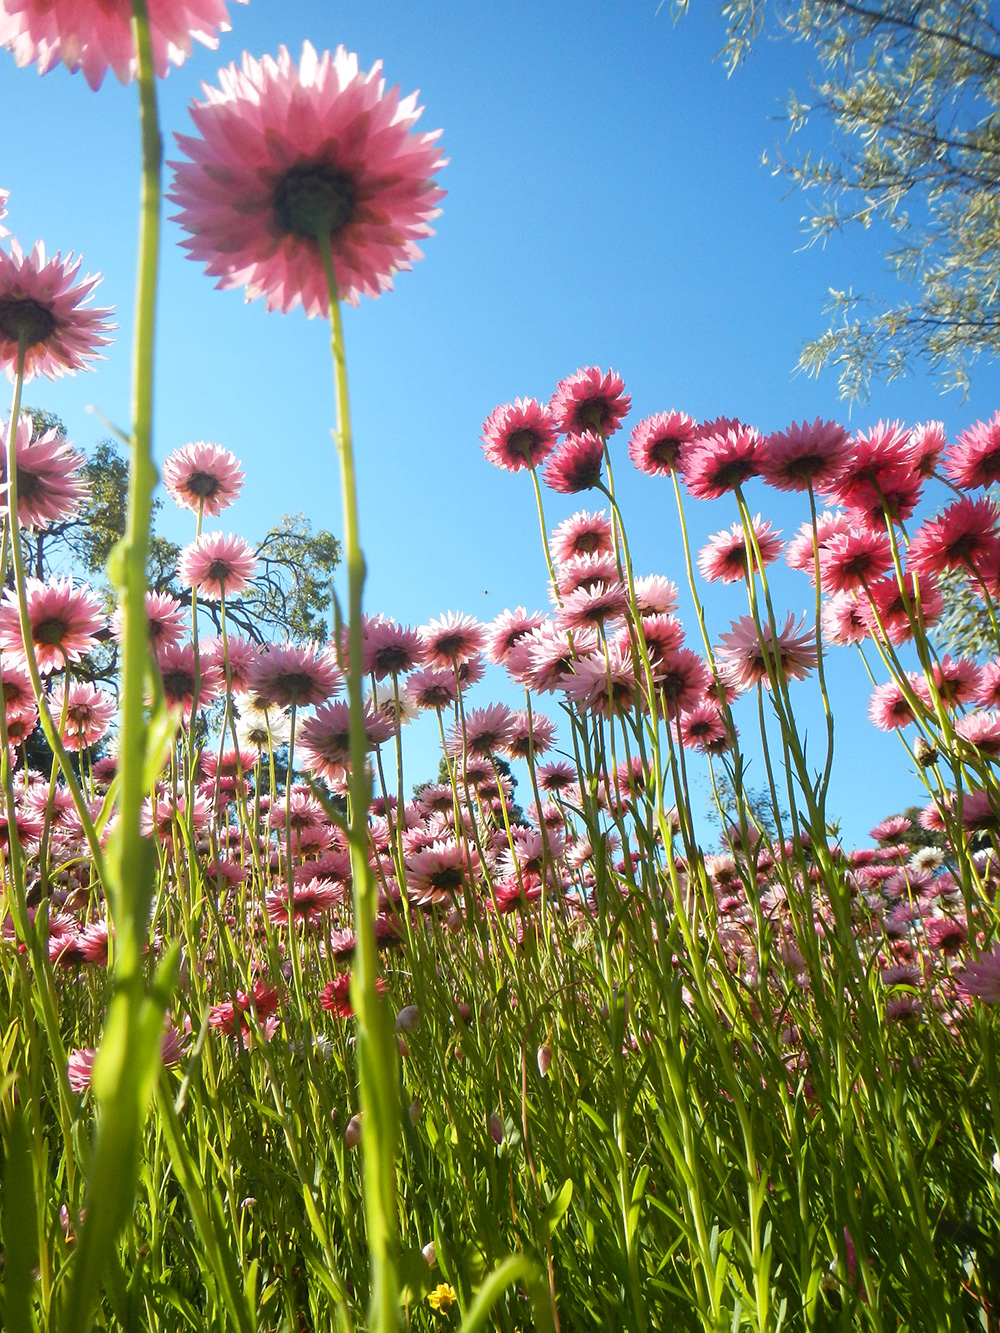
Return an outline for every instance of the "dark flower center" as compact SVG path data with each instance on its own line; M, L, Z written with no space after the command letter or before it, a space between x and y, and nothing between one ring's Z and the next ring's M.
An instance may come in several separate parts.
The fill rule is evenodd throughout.
M452 891L460 889L463 883L463 875L460 867L446 867L431 873L430 880L432 886L439 891Z
M331 236L338 234L352 219L356 204L356 193L353 180L346 174L321 164L292 168L282 179L275 190L273 207L278 223L284 231L304 238L315 239L325 231Z
M191 494L200 498L209 498L215 495L220 488L219 480L210 473L200 471L194 473L187 481L186 488Z
M314 682L311 676L305 673L288 672L280 677L279 686L282 692L291 698L296 698L313 688Z
M509 436L507 442L508 451L513 456L520 456L530 462L532 453L536 443L537 437L535 432L529 429L520 429L512 432Z
M33 637L36 642L49 645L57 645L61 643L67 632L67 627L64 622L57 618L49 618L36 625L33 630Z
M233 567L229 562L219 559L212 562L207 572L206 580L218 585L221 587L234 573Z
M50 309L29 298L8 297L0 300L0 335L13 341L24 340L25 347L31 347L48 339L56 329L57 323Z
M664 466L673 467L678 457L682 441L672 436L665 436L656 440L648 452L651 460Z
M191 694L194 688L194 679L191 674L185 671L166 672L163 676L163 684L164 692L168 698L179 699Z

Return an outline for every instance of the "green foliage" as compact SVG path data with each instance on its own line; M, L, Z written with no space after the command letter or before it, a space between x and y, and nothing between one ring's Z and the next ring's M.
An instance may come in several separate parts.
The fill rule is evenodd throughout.
M1000 343L1000 33L987 0L872 0L862 5L849 0L728 0L721 9L728 30L724 56L731 71L744 62L761 35L787 35L813 48L817 63L807 99L791 94L787 116L793 132L820 118L833 126L833 146L828 157L808 152L788 161L779 155L775 169L817 199L804 223L811 240L822 242L843 228L878 228L888 243L886 257L890 271L907 284L906 294L894 302L865 297L848 288L829 292L836 323L802 349L799 366L813 374L829 364L837 369L844 398L864 398L873 376L892 380L921 360L938 372L947 387L967 387L970 366L981 353L996 355Z
M331 577L340 560L340 542L324 528L314 532L311 522L302 513L284 515L268 531L257 547L260 568L252 584L238 601L250 622L264 629L298 640L327 638L329 629L324 616L332 602Z

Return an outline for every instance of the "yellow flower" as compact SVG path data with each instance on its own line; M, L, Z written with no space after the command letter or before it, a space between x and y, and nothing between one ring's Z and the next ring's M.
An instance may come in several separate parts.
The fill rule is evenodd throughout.
M449 1283L441 1283L428 1294L427 1299L431 1307L438 1313L447 1314L457 1302L458 1298L456 1290Z

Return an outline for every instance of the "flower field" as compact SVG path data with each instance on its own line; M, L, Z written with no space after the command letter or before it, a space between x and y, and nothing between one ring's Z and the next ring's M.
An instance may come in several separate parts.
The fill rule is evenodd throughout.
M418 127L420 108L343 50L242 59L206 85L168 186L163 183L156 80L229 25L225 3L0 3L0 40L21 64L78 69L96 92L108 72L138 85L143 159L127 523L107 565L113 604L74 573L36 577L32 543L91 504L83 454L23 404L32 382L92 369L114 328L79 260L24 247L0 225L0 353L14 396L4 424L0 708L0 1327L9 1330L519 1330L909 1330L1000 1329L1000 913L1000 504L1000 413L949 438L940 422L794 423L777 432L632 401L622 376L592 365L565 376L549 397L483 405L482 463L515 474L550 596L545 611L518 605L487 621L461 609L409 626L367 603L341 305L380 295L417 260L443 197L439 137ZM188 252L217 282L329 331L347 593L324 640L242 632L230 614L258 568L259 551L226 523L246 478L241 460L223 444L189 442L154 467L151 393L162 198L176 205ZM866 847L846 845L827 797L852 727L896 732L926 793L923 811L880 811ZM614 479L634 468L684 538L683 568L637 569ZM156 482L190 527L172 577L182 596L149 587ZM834 717L827 683L846 654L860 653L872 679L868 717ZM960 587L992 644L976 658L951 651L939 622ZM413 787L404 724L421 714L438 730L440 769ZM693 513L722 499L739 515L698 550L687 538ZM719 635L707 610L720 584L745 591L744 613ZM763 513L776 495L800 505L798 534L786 541ZM801 617L777 600L776 565L790 566L811 612ZM544 512L554 492L582 507L556 524ZM695 793L708 781L718 824L706 830ZM94 673L100 651L114 651L113 681ZM805 699L826 729L802 726ZM696 610L683 622L680 584Z

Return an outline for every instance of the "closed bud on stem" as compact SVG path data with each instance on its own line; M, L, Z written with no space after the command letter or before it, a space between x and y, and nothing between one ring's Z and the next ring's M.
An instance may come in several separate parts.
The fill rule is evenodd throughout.
M541 1077L546 1077L550 1069L553 1057L553 1053L551 1048L547 1043L539 1046L537 1053L537 1062L539 1073Z
M352 1116L345 1129L344 1136L345 1145L349 1148L355 1148L361 1139L361 1112Z

